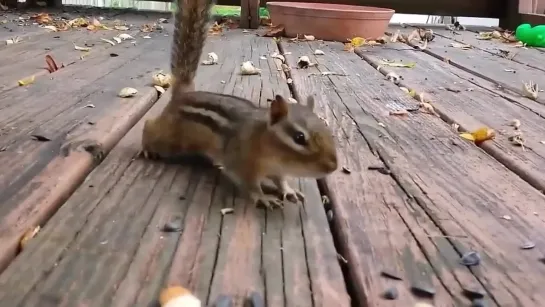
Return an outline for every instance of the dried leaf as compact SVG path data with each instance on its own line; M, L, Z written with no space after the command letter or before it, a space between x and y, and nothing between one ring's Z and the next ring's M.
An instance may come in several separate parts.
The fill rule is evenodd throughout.
M395 67L412 68L416 66L416 63L400 63L392 61L386 61L382 60L380 64L386 66Z
M243 62L241 68L241 74L244 75L255 75L260 74L261 70L255 67L251 61L245 61L247 62Z
M413 32L411 32L407 38L407 42L409 43L413 40L415 39L419 39L420 38L418 30L415 29Z
M58 31L57 27L56 27L52 25L47 25L42 27L45 29L52 30L53 32L57 32Z
M47 70L51 73L52 73L58 70L59 68L54 60L51 55L46 55L45 60L46 58L46 63L48 66ZM62 67L64 67L63 65Z
M126 98L135 96L138 92L136 89L128 87L126 87L122 89L121 90L118 94L119 97Z
M35 77L33 74L33 76L19 80L18 82L19 86L25 86L31 84L35 81Z
M285 29L283 25L275 25L277 26L272 26L265 32L263 36L268 37L279 37L283 36L284 32Z
M28 242L30 240L36 236L40 230L42 228L39 226L37 226L33 228L26 231L20 241L20 248L23 249Z
M213 52L209 52L211 53L208 53L208 59L203 61L202 64L205 65L213 65L218 63L219 58L217 54Z
M398 30L390 37L390 41L393 43L397 42L399 38L400 34L400 30Z
M315 55L324 55L325 54L322 50L316 49L314 52Z
M304 35L304 39L307 41L314 41L315 39L316 38L312 35Z
M223 27L219 24L216 21L209 29L208 33L210 34L208 35L218 35L222 33L223 29Z
M354 47L351 43L345 43L344 46L343 50L346 51L350 52L354 52L355 48Z
M165 74L161 72L157 72L152 76L152 80L154 85L159 86L163 88L167 88L171 85L172 81L172 75L168 74Z
M122 41L122 39L118 37L113 37L113 38L117 43L121 43Z

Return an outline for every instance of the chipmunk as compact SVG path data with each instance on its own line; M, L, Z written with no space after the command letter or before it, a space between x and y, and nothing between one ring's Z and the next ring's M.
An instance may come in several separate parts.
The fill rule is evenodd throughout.
M171 100L159 116L145 122L142 139L142 152L146 158L164 158L183 155L199 154L209 158L213 164L221 166L222 171L255 203L259 203L271 209L275 206L282 207L286 198L294 200L304 200L304 194L289 186L286 180L286 176L319 178L328 175L337 169L337 157L335 143L331 132L327 126L314 112L314 96L308 96L306 104L290 103L281 95L276 95L268 108L257 107L249 100L234 96L202 91L194 91L193 82L204 43L208 20L208 11L212 2L208 0L178 0L180 10L176 15L176 24L172 60L172 69L175 81ZM282 196L281 198L263 193L262 185L266 179L270 179Z

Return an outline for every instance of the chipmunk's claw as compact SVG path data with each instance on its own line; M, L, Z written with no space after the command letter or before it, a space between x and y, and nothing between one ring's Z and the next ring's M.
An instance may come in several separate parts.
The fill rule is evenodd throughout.
M283 204L282 200L281 200L275 196L271 195L264 194L259 196L255 199L256 204L261 205L268 209L272 210L275 208L273 207L283 208Z
M298 190L294 189L289 186L285 186L282 192L282 199L283 201L287 199L288 200L297 203L295 202L301 201L301 202L305 200L305 197L303 193Z

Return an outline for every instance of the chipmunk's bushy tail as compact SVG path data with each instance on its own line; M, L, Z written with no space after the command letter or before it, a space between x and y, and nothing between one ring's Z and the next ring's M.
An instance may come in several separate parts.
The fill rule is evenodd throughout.
M171 69L174 79L173 92L176 93L185 88L192 90L194 86L193 84L194 80L208 32L210 19L210 11L216 0L177 0L177 10L175 14L175 23L171 59Z

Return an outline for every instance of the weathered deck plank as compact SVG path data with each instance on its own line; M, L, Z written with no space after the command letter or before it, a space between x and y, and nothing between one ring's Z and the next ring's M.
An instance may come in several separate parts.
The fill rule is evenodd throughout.
M545 63L543 60L543 51L538 48L528 47L526 48L514 47L514 44L504 43L499 40L494 39L492 40L487 40L477 39L478 33L471 31L452 31L442 28L433 28L435 34L436 34L454 41L470 45L502 58L502 54L500 50L505 50L515 55L511 57L511 54L509 57L513 61L527 66L545 71Z
M113 46L108 43L101 40L101 38L112 40L112 37L124 32L135 37L139 30L126 32L114 31L101 31L96 33L86 30L75 31L45 33L40 36L33 42L26 42L24 41L0 50L0 57L5 60L0 60L0 92L18 87L18 80L28 78L33 76L37 78L41 76L51 75L48 71L45 57L50 54L60 68L63 64L65 68L73 64L96 56L103 53L107 48L112 54L124 53L126 48L134 47L129 41ZM82 47L89 46L90 52L83 52L75 49L75 45ZM137 37L141 40L141 36Z
M3 165L0 177L1 199L0 217L2 221L0 234L2 249L0 253L0 268L3 269L16 250L18 241L24 232L48 219L91 169L94 157L82 148L86 145L91 145L101 151L108 151L155 101L157 92L149 85L155 59L168 55L168 45L162 48L156 48L155 44L162 41L168 44L168 38L161 35L154 40L145 41L139 49L128 49L122 56L113 58L106 54L92 58L80 65L68 67L55 73L53 79L40 79L30 86L0 93L0 105L2 109L0 120L5 132L0 138L0 145L4 149L0 154L0 160ZM126 86L132 86L140 91L136 98L124 99L116 97L119 90ZM33 132L47 137L52 141L40 142L32 139ZM82 69L86 71L84 75L80 73ZM85 107L91 103L94 107Z
M414 200L408 199L404 192L391 177L376 171L366 170L371 166L380 167L384 165L374 150L369 148L366 139L362 137L351 114L347 114L344 103L354 103L352 90L346 87L340 87L327 78L309 74L322 72L315 70L307 71L291 69L295 89L300 99L315 92L319 98L319 114L327 120L338 140L341 165L349 169L351 174L335 173L326 179L333 207L333 227L337 230L343 255L356 292L356 304L374 306L407 306L426 299L413 298L408 289L415 283L436 288L436 301L441 306L453 306L452 299L462 300L460 295L461 289L452 273L443 270L451 264L440 257L433 257L434 266L430 265L427 258L438 253L452 259L456 253L452 247L440 246L440 242L435 242L429 236L442 237L441 231L425 218L416 219L413 214L425 215L418 207L414 207ZM292 67L298 56L313 53L309 46L283 43L284 52L292 52L294 55L285 55ZM334 49L328 49L333 58L328 58L326 70L337 72L341 69L345 69L346 62L341 63L335 54ZM392 302L384 300L381 296L390 287L396 287L400 294L400 300ZM398 282L380 276L382 270L397 272L404 278L405 282ZM377 87L380 79L370 75L366 86ZM474 280L470 274L461 272L459 279ZM426 229L426 233L422 233L413 224L418 224ZM366 124L376 126L371 117ZM418 246L425 245L428 250L422 251ZM437 270L442 271L439 279ZM447 283L447 289L441 284Z
M391 109L397 107L405 108L414 106L415 101L388 81L371 66L354 54L343 52L341 44L312 42L299 44L283 44L284 50L294 52L289 58L293 67L298 56L312 54L315 49L323 50L326 55L310 58L319 65L309 70L292 70L297 91L304 93L319 85L324 89L329 109L338 121L347 116L352 118L363 137L386 164L403 190L409 193L409 199L391 207L413 214L400 215L405 222L408 217L417 218L410 223L409 229L418 242L431 240L434 244L419 244L422 251L430 260L433 272L440 272L438 277L432 275L439 287L446 286L449 290L438 289L437 305L450 305L447 300L449 295L459 296L459 289L477 283L486 288L492 303L502 306L537 306L542 299L537 287L541 282L545 267L538 265L539 251L519 249L525 241L543 242L545 238L540 230L545 226L541 218L545 197L498 162L473 145L461 139L451 131L449 126L436 117L424 114L410 114L406 119L387 115ZM366 216L358 212L374 209L379 201L369 201L363 209L361 202L347 200L336 203L335 209L348 212L335 220L347 243L348 257L353 259L353 275L361 302L377 300L377 284L368 282L367 278L378 275L378 267L387 262L403 263L399 244L392 244L387 253L378 253L375 249L365 250L355 238L368 237L372 246L385 246L374 236L367 235L370 225L356 233L356 227ZM459 256L470 250L478 251L484 259L478 268L471 268L472 276L459 262ZM357 188L339 182L333 191L334 195L353 193ZM419 236L415 223L428 225L427 231L435 229L434 233ZM368 258L375 260L363 274L357 263ZM349 76L308 76L323 71L344 73ZM377 214L373 214L372 223L377 223ZM422 259L415 250L411 253ZM340 180L332 176L328 181ZM404 237L398 240L407 244ZM512 219L502 219L506 215Z
M474 75L494 83L502 87L519 95L523 94L522 88L523 82L527 82L532 81L543 87L540 83L545 79L545 71L538 69L495 55L483 50L476 48L465 50L459 48L451 47L452 40L440 36L436 36L432 43L428 44L428 48L424 52L437 58L446 61L454 66L467 71ZM509 55L519 52L519 48L503 48L510 51ZM545 105L545 99L542 95L536 100ZM402 33L409 34L412 29L401 29ZM395 27L390 27L390 32L399 29ZM528 99L522 97L520 99Z
M0 277L0 301L12 304L22 303L29 306L48 297L60 304L75 305L82 303L92 306L119 306L146 305L153 302L162 283L181 284L190 288L205 302L214 301L219 294L235 295L236 306L241 306L243 296L253 289L280 306L313 305L308 299L312 294L316 305L350 306L336 252L327 225L315 181L302 181L303 189L308 195L307 209L315 212L302 222L296 207L270 213L252 206L233 196L233 188L213 170L208 171L141 160L131 160L138 149L143 121L140 121L76 191ZM265 105L275 92L290 95L287 86L275 60L259 60L261 55L277 51L273 40L235 31L210 40L205 52L215 51L220 57L220 65L200 67L198 87L225 93L234 93ZM263 70L261 77L238 75L240 63L250 59ZM183 233L161 233L158 228L168 220L178 217L184 221ZM166 101L165 96L147 115L157 114ZM224 216L219 212L222 207L235 207L235 213ZM168 57L156 57L165 65ZM282 266L284 260L289 261L292 266ZM299 258L309 254L308 260Z
M545 131L545 106L533 101L512 96L502 97L503 93L494 88L494 84L480 78L476 78L471 74L421 52L415 51L407 45L399 43L390 43L389 46L363 49L356 52L375 67L381 66L380 70L384 75L393 72L403 77L399 85L414 90L432 102L435 108L446 122L459 124L466 131L472 131L485 126L489 127L497 131L497 136L494 141L482 143L481 147L491 155L495 157L508 168L539 190L545 190L545 146L541 143L544 139ZM381 64L384 59L393 60L397 62L416 63L415 67L410 69L404 68L387 67ZM524 147L513 144L508 138L516 133L521 133L524 140ZM520 130L515 130L509 123L517 118L521 123Z

